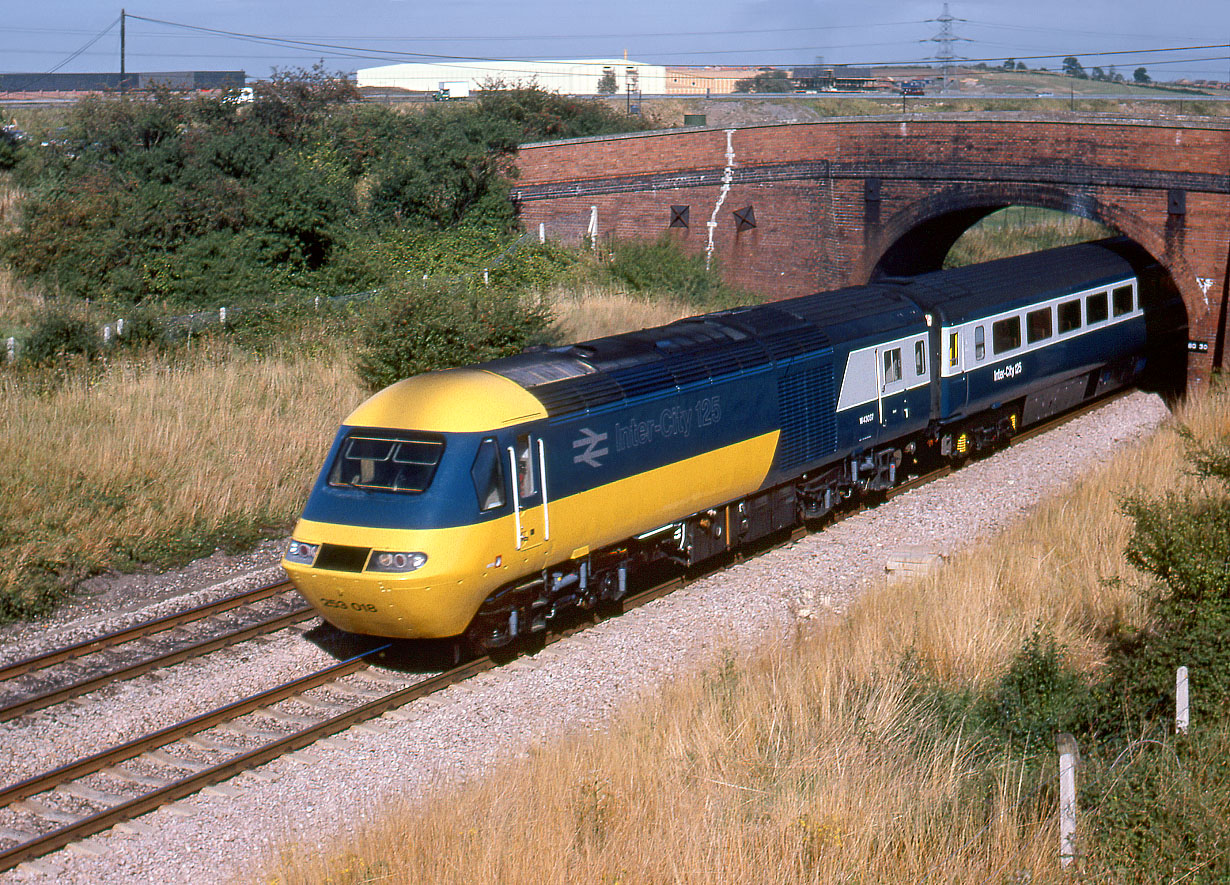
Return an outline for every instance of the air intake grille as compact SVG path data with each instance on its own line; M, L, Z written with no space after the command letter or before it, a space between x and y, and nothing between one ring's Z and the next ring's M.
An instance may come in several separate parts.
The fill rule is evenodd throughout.
M818 460L836 450L836 423L832 368L828 361L821 365L793 371L779 379L778 388L781 422L781 434L776 467L783 469Z
M328 544L323 543L314 563L314 568L350 572L359 572L363 571L370 553L370 548Z

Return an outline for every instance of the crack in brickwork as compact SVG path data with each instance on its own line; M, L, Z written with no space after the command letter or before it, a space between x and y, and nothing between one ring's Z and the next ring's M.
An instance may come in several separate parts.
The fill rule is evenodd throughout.
M734 170L735 156L733 144L733 137L735 130L729 128L726 132L726 164L722 175L720 192L707 227L708 235L705 252L705 261L707 270L711 267L712 255L715 247L714 236L718 223L717 218L730 190L734 177Z

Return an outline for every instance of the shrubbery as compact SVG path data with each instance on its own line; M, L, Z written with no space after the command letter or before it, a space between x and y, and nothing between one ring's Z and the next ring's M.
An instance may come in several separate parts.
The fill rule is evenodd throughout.
M45 148L6 151L1 158L23 190L18 228L0 237L0 256L24 279L56 295L127 305L159 302L179 310L264 303L292 293L329 291L346 256L396 232L480 229L500 238L512 228L515 214L507 196L516 144L524 140L603 133L645 127L601 102L565 98L532 86L486 90L474 101L407 113L359 104L353 84L318 68L277 73L270 83L259 86L250 106L221 97L188 97L162 89L147 99L87 98L72 107L62 132Z
M650 293L668 295L695 306L698 310L728 307L746 301L748 296L729 286L722 279L716 265L707 266L703 255L684 252L669 236L664 236L654 242L632 241L617 243L612 250L609 272L616 281L625 284L635 293Z
M38 366L51 366L73 356L91 359L99 353L101 342L97 330L88 322L58 311L53 311L42 316L33 328L29 337L22 345L22 361Z
M410 285L396 294L384 296L382 309L366 322L355 367L360 379L373 391L412 375L512 355L542 341L552 316L544 303L510 289L469 286Z

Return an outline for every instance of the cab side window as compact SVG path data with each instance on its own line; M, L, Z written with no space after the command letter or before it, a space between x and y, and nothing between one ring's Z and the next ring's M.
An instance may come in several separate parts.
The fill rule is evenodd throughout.
M502 460L499 455L498 445L494 439L485 439L480 445L471 473L481 513L505 505L505 484Z
M518 490L520 498L526 498L532 496L535 492L535 486L532 462L531 436L526 433L517 437L515 450Z
M926 374L926 359L924 341L917 341L915 344L915 375L922 376Z
M981 326L976 326L974 332L975 356L976 361L982 361L985 357L985 327Z

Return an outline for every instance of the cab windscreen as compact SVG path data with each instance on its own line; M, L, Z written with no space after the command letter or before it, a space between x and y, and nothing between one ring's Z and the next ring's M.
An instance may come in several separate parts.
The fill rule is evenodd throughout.
M329 484L333 486L350 486L368 490L409 493L422 492L429 487L444 449L443 440L421 435L397 435L369 432L352 432L343 442L329 475Z

